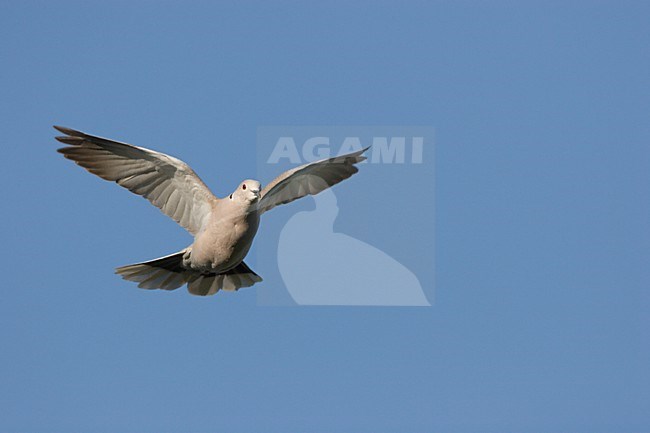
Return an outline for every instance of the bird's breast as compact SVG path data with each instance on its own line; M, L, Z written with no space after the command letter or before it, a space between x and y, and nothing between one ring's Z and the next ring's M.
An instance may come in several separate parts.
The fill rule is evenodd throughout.
M206 272L224 272L239 264L247 254L251 246L259 224L259 218L255 215L244 215L240 217L228 217L216 218L210 222L202 233L198 234L192 247L191 264L192 268Z

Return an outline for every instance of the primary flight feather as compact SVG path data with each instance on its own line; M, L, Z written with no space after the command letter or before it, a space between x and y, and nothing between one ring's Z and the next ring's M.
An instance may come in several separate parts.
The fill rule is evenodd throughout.
M68 146L58 149L63 155L92 173L106 180L113 181L148 200L194 236L194 243L177 253L149 261L117 268L116 272L125 279L137 282L140 288L172 290L187 284L189 292L196 295L209 295L221 290L237 290L242 287L248 287L263 280L243 262L258 229L261 215L276 206L287 203L308 195L314 195L348 178L358 171L356 164L366 159L363 154L367 149L306 164L284 172L262 189L257 180L243 180L232 194L223 198L216 197L192 169L181 160L156 151L91 135L65 127L55 126L64 135L55 138Z

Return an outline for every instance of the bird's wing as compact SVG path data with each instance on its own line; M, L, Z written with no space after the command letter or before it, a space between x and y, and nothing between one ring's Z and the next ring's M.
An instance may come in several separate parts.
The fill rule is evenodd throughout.
M308 195L314 195L348 178L358 171L356 164L366 159L362 154L369 148L366 148L356 152L314 162L300 166L285 172L276 178L263 189L258 206L259 212L263 213L278 205L290 202Z
M151 150L87 134L72 129L56 126L54 128L66 135L55 138L68 146L58 149L63 155L92 173L106 180L113 181L135 193L144 197L195 236L205 226L212 209L212 203L216 198L204 183L186 163L173 157Z

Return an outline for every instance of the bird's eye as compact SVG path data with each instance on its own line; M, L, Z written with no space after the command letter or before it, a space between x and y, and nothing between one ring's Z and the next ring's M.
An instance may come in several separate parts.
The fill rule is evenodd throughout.
M243 190L246 190L246 184L243 184L242 187Z

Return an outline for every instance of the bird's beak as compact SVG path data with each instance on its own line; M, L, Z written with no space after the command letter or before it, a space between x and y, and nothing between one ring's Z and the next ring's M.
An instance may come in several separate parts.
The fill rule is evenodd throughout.
M251 192L258 198L260 198L260 190L258 189L251 189Z

